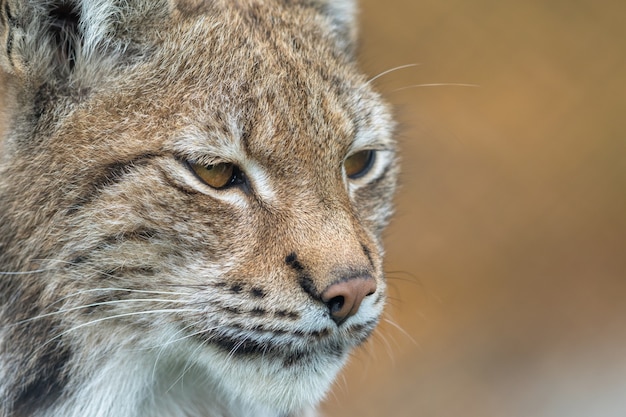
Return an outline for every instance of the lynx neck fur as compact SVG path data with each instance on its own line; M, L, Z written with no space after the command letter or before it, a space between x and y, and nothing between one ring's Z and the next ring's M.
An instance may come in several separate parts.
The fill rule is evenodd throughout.
M0 127L0 417L311 417L352 350L367 339L379 320L386 299L381 234L389 220L397 173L393 123L388 107L356 67L356 3L349 0L0 0L0 66L4 107Z

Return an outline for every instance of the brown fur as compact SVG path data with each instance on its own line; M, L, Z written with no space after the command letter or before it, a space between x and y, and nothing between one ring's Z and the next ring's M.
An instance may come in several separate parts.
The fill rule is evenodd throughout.
M81 2L4 1L2 5L2 65L6 76L7 124L0 152L0 416L79 416L87 410L104 409L125 398L107 399L104 387L91 382L99 375L123 375L164 364L163 378L139 379L126 389L136 394L148 390L160 398L151 409L142 398L96 415L121 417L146 415L167 403L180 403L170 415L237 416L258 405L268 417L312 407L326 389L312 383L321 392L294 392L291 386L307 380L326 367L333 376L350 349L365 340L376 322L384 301L381 232L388 221L396 171L391 121L386 107L354 66L354 22L322 1L239 0L162 2L130 1L100 18L87 18ZM323 317L319 296L325 288L352 274L371 276L379 288L365 309L343 326L311 317ZM224 161L244 166L249 160L262 169L269 184L252 177L248 188L213 190L196 180L184 161L211 164ZM268 393L234 378L222 387L221 376L205 369L201 349L263 379ZM373 174L353 181L342 176L342 161L361 147L380 151ZM178 387L182 374L201 377L213 403L204 404ZM63 2L63 22L51 22L49 10ZM286 371L277 381L266 375L268 363ZM93 36L84 31L97 23L106 28ZM142 351L132 366L119 362Z

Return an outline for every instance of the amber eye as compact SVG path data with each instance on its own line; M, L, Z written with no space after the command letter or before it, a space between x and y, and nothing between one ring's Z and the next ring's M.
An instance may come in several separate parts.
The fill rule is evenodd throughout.
M371 168L375 159L375 151L371 150L364 150L356 153L347 158L344 162L344 167L347 177L351 179L356 179L361 177L365 175Z
M189 162L189 165L193 172L205 183L211 187L217 189L221 189L233 185L239 184L243 182L243 176L238 167L231 163L220 163L212 165L203 165Z

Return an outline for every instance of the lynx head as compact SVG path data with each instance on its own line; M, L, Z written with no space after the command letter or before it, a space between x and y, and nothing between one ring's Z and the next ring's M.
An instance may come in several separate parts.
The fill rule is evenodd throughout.
M223 415L277 416L310 408L321 399L352 348L363 342L375 327L385 303L381 234L389 219L397 169L392 122L388 108L355 67L355 4L349 0L40 0L2 0L0 64L8 80L6 90L11 103L0 163L0 415L58 416Z

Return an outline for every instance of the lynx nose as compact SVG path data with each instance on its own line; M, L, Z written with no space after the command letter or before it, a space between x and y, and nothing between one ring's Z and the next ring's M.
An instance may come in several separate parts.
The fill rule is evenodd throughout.
M343 279L332 284L324 290L321 296L322 301L327 305L332 318L338 325L342 324L345 320L357 313L364 298L373 294L376 290L376 281L371 277L366 275L353 278Z

